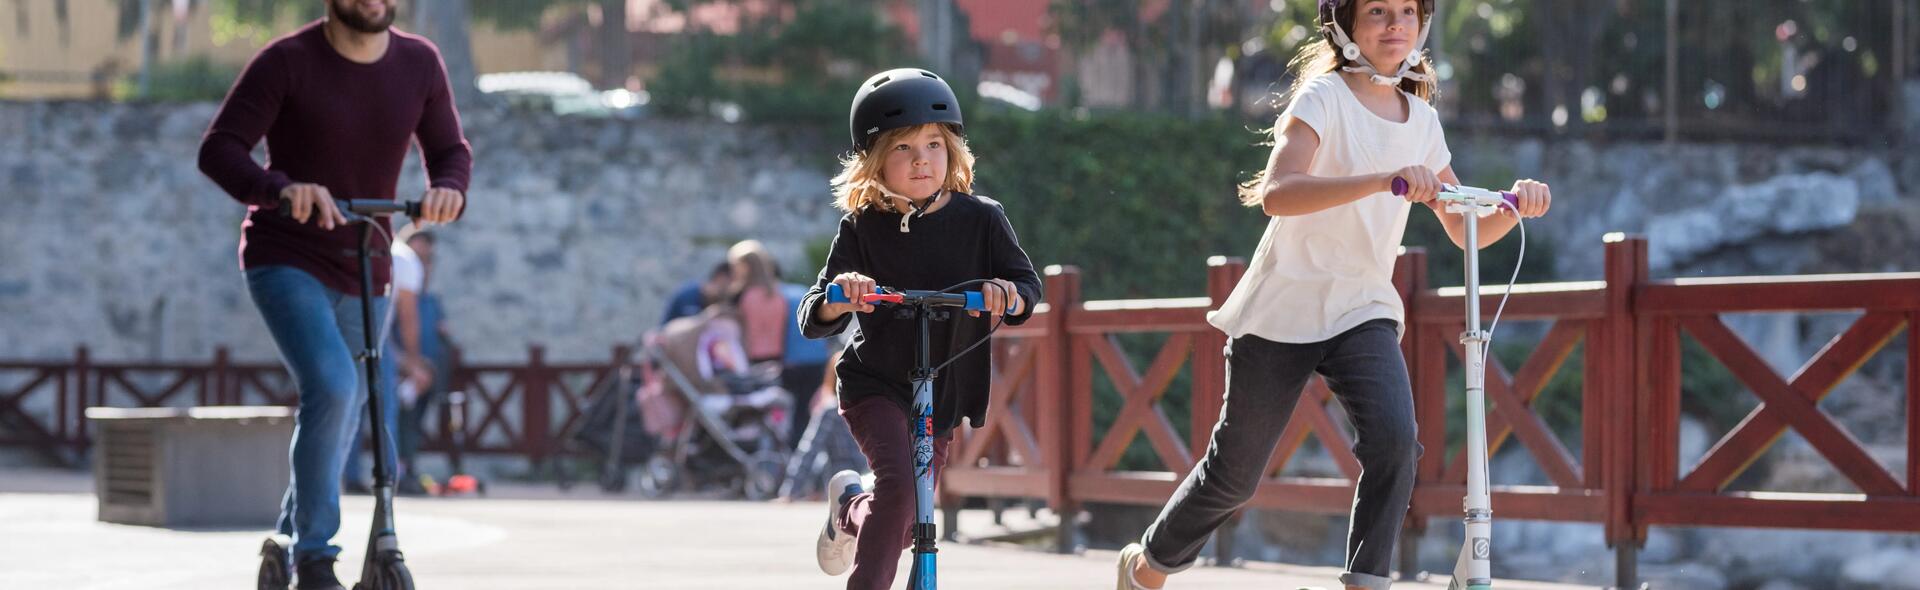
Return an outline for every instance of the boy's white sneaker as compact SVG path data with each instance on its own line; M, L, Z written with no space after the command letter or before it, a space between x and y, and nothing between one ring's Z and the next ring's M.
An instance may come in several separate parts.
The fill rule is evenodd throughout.
M822 528L816 543L816 554L818 565L824 573L833 576L843 574L851 565L856 547L856 536L846 534L838 529L838 522L844 509L846 498L864 492L860 474L851 470L842 470L829 478L824 494L829 505L828 517Z

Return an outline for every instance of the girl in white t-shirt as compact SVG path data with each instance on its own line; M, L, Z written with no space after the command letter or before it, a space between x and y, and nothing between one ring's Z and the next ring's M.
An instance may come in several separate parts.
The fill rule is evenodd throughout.
M1274 149L1266 169L1241 188L1242 201L1273 216L1244 276L1210 322L1228 335L1226 400L1206 453L1140 541L1121 551L1118 589L1160 588L1168 575L1192 566L1211 533L1251 498L1303 389L1315 372L1323 376L1350 416L1357 434L1353 451L1362 466L1352 510L1342 582L1349 589L1388 589L1390 560L1412 492L1418 448L1409 376L1398 344L1405 313L1390 276L1412 204L1422 204L1435 214L1455 243L1465 248L1462 222L1434 201L1442 183L1458 184L1436 111L1426 102L1433 95L1432 67L1421 54L1433 9L1432 0L1319 0L1323 39L1305 48L1292 63L1296 76L1290 104L1275 126ZM1524 217L1544 215L1551 201L1548 185L1525 179L1514 184L1519 209L1481 222L1478 248L1494 243ZM1396 176L1411 186L1404 196L1393 196L1388 189Z

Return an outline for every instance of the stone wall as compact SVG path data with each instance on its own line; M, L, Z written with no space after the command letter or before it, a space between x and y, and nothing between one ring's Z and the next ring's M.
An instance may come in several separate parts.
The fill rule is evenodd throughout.
M464 115L476 162L468 216L443 231L434 288L446 301L455 338L475 359L524 360L529 343L544 344L553 360L598 360L657 321L667 296L681 283L703 275L738 238L760 238L777 254L790 277L812 273L805 248L830 236L837 214L829 206L827 178L832 148L789 131L718 124L589 120L482 111ZM199 140L215 105L142 105L75 103L0 103L0 335L0 358L66 358L83 343L100 359L204 360L219 346L231 346L237 359L267 361L277 358L237 271L238 226L245 210L199 173L195 163ZM415 197L425 184L418 164L410 161L398 194Z
M475 359L514 360L537 342L556 360L597 360L656 320L667 295L679 284L702 274L737 238L762 238L780 257L789 278L813 272L806 248L828 239L836 216L826 198L836 140L794 130L700 122L594 120L483 110L464 115L477 160L469 216L446 230L434 287L449 305L454 335ZM239 359L270 360L275 356L236 271L237 226L244 210L195 170L195 150L215 106L0 102L0 335L0 358L63 358L84 342L100 359L207 359L216 346L230 346ZM1612 230L1649 234L1656 276L1920 270L1920 160L1883 146L1858 148L1557 142L1456 136L1456 167L1469 181L1493 183L1524 176L1548 179L1557 187L1555 214L1533 223L1531 240L1552 243L1554 275L1570 279L1598 278L1602 235ZM399 183L410 197L424 182L415 163ZM1756 341L1793 341L1754 333L1781 321L1739 327ZM1782 345L1770 356L1789 363L1800 346Z
M1903 225L1920 206L1920 160L1883 145L1858 148L1777 146L1748 144L1647 144L1495 138L1461 138L1453 141L1454 166L1466 182L1504 183L1515 177L1537 178L1552 183L1556 200L1551 214L1529 225L1530 240L1552 242L1558 276L1583 279L1600 277L1603 234L1618 231L1643 234L1648 237L1650 261L1655 278L1701 274L1784 274L1810 272L1873 272L1920 269L1920 253L1893 251L1873 259L1824 257L1821 238L1845 232L1864 220L1897 217ZM1902 244L1917 244L1913 236L1896 235Z

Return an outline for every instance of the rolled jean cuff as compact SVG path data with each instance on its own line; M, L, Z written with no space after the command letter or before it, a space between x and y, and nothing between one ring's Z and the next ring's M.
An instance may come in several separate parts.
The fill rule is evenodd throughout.
M1152 569L1157 572L1170 575L1179 573L1191 568L1198 560L1196 559L1180 566L1175 567L1166 565L1155 558L1149 545L1142 540L1142 556L1147 565Z

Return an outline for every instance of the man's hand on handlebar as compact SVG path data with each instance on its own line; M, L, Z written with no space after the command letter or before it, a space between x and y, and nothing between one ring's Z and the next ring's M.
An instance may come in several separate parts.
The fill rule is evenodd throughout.
M419 221L429 224L440 224L452 222L460 213L464 203L464 196L461 192L449 188L433 187L427 190L421 201L421 216Z
M421 201L395 201L383 199L337 200L325 186L308 183L295 183L282 190L279 196L278 214L294 219L297 224L311 221L320 229L331 230L354 221L364 221L368 217L379 217L404 213L412 217L418 224L438 224L451 222L461 214L465 196L457 190L436 187L428 190Z
M327 188L321 185L306 183L296 183L287 186L280 192L281 206L289 208L287 214L299 223L308 223L310 220L322 229L331 230L347 223L347 219L338 209L333 198Z

